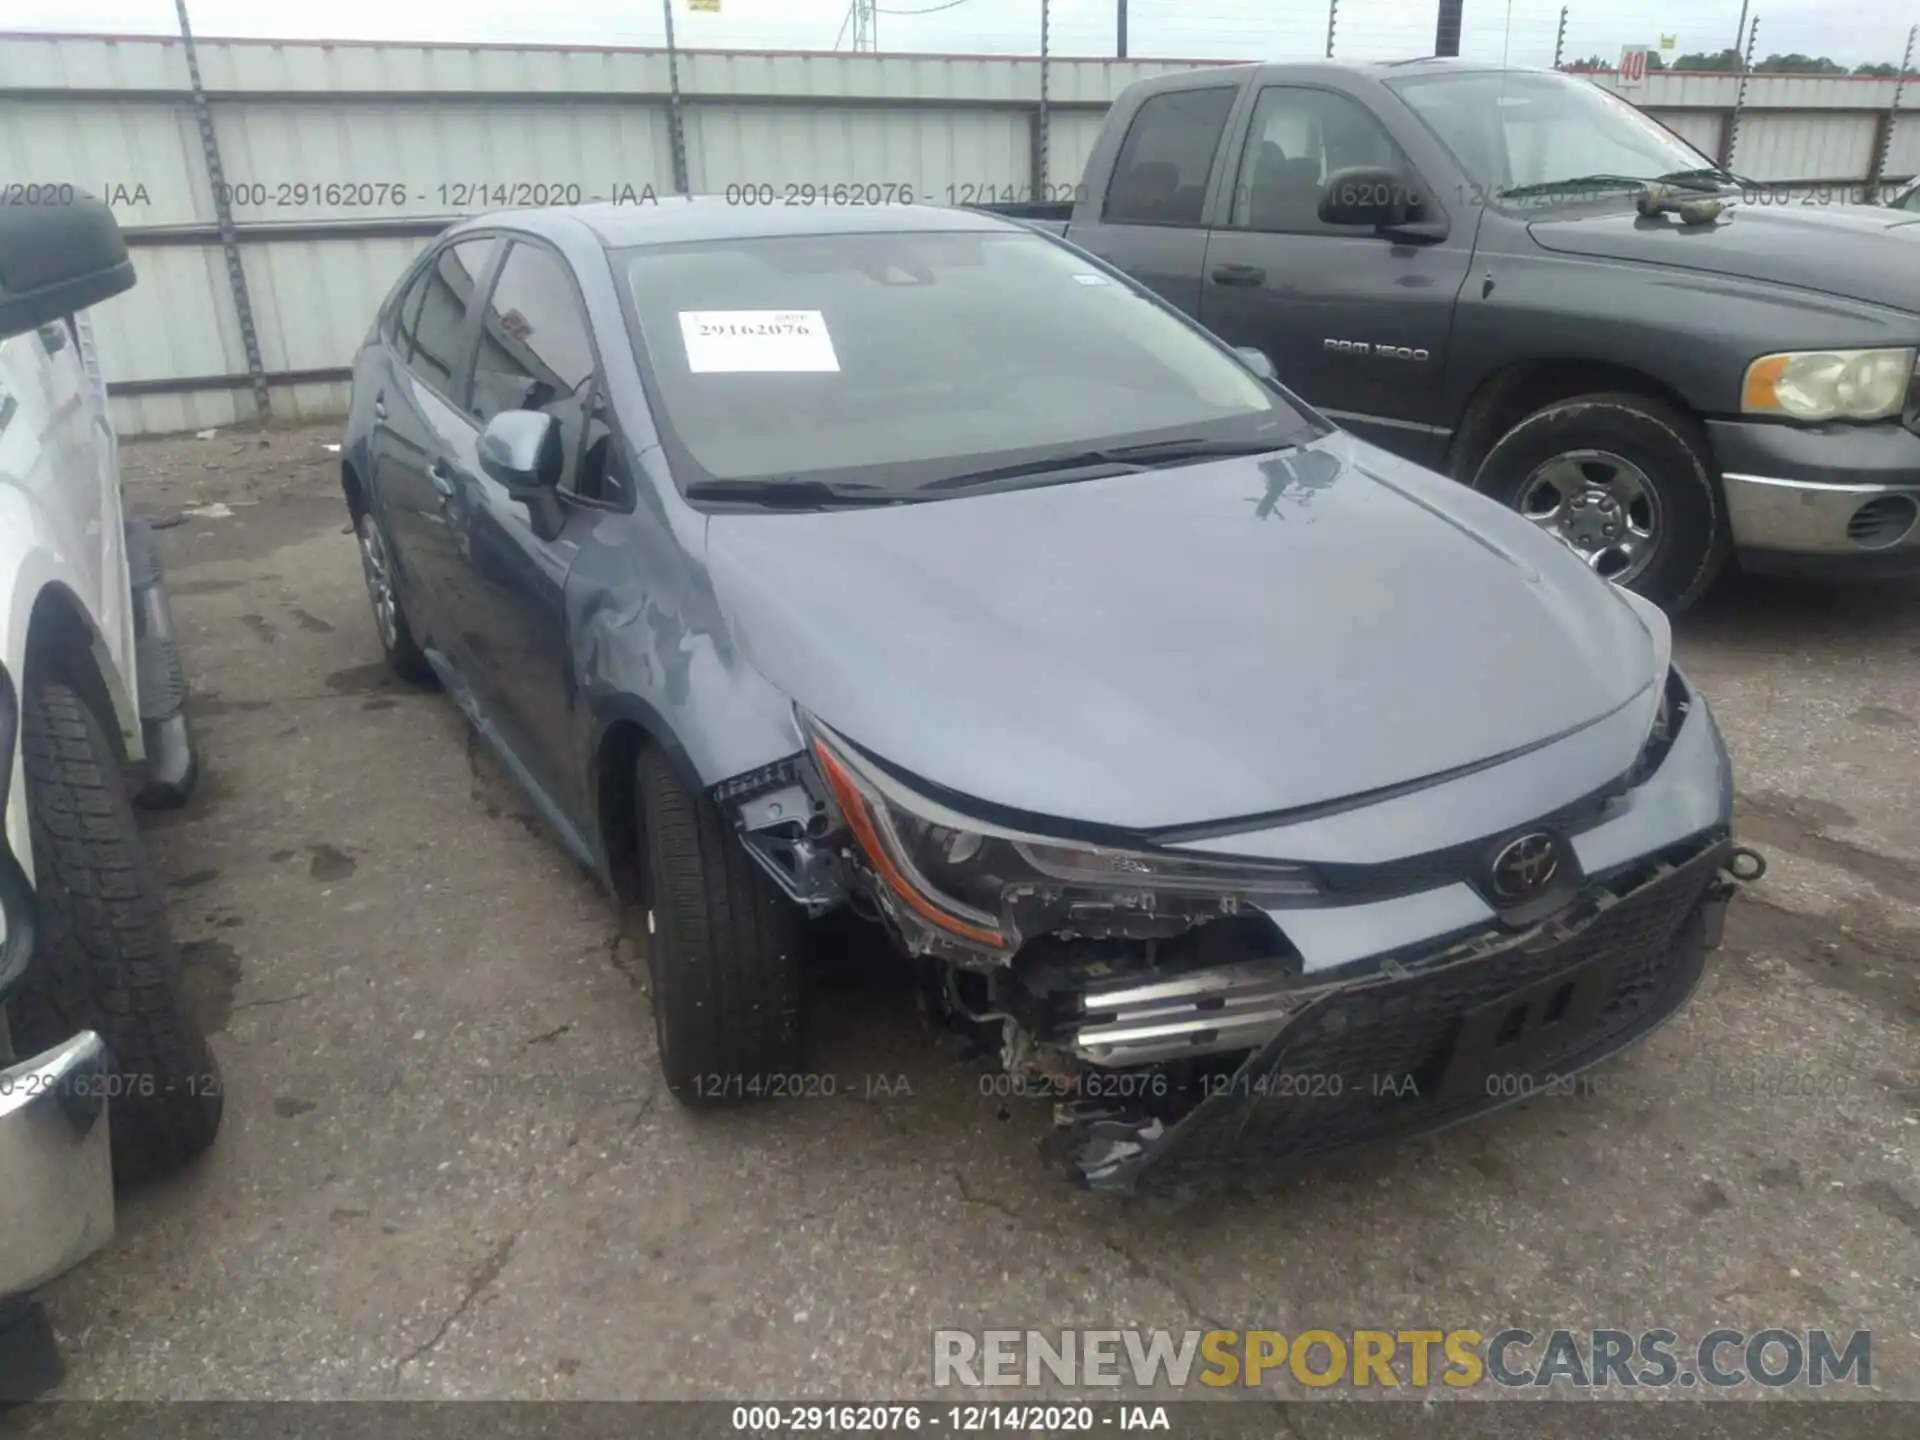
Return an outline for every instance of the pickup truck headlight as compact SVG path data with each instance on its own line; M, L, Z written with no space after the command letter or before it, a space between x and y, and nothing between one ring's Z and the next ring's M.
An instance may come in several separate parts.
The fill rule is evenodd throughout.
M1025 936L1061 930L1082 934L1176 934L1208 919L1294 902L1321 893L1311 874L1296 865L1104 847L1017 832L963 815L901 784L815 720L803 719L815 759L866 861L895 898L923 921L970 948L1010 953Z
M1792 352L1763 356L1748 366L1743 387L1742 408L1745 413L1777 416L1806 421L1837 419L1874 420L1901 414L1916 376L1916 348L1901 348Z

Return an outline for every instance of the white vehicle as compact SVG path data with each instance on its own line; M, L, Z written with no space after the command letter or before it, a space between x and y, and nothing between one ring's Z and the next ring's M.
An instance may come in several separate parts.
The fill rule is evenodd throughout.
M30 1292L107 1242L113 1227L113 1185L174 1169L213 1142L222 1114L220 1075L202 1030L184 1003L160 885L142 850L131 804L176 805L186 801L197 770L168 608L149 531L123 522L116 443L83 309L136 283L123 239L107 207L67 190L67 203L0 206L0 1372L57 1365Z

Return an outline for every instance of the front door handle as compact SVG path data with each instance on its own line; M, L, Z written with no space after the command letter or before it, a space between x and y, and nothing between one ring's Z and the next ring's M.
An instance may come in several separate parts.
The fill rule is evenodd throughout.
M434 461L427 471L428 477L434 488L444 499L449 499L455 494L455 483L453 473L443 457Z
M1223 263L1212 268L1211 277L1215 283L1226 286L1257 287L1265 283L1266 273L1263 267L1248 265Z
M384 389L376 392L373 403L373 413L376 420L384 422L387 418L387 409Z

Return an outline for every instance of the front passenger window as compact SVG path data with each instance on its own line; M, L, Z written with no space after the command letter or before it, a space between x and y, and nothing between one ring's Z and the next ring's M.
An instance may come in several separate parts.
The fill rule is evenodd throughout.
M1295 86L1263 87L1253 115L1233 197L1232 224L1237 228L1275 232L1355 234L1355 227L1327 225L1318 218L1319 203L1329 174L1354 165L1395 169L1412 181L1411 166L1377 118L1351 98L1331 91Z
M534 410L553 416L559 424L562 444L561 486L590 499L606 499L610 441L608 427L598 420L594 382L596 366L588 321L567 266L557 254L538 245L516 241L502 267L484 318L474 376L473 413L482 424L508 409Z

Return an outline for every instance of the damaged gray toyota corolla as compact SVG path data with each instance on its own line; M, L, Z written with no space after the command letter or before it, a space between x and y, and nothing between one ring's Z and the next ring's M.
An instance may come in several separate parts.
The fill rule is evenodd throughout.
M846 906L887 929L946 1019L985 1038L1017 1091L1055 1098L1054 1152L1092 1186L1286 1161L1435 1127L1542 1089L1646 1036L1692 992L1734 886L1761 865L1732 842L1729 760L1705 704L1671 663L1668 623L1522 517L1341 432L1147 291L1067 244L983 214L913 208L763 213L696 201L496 216L451 230L396 287L360 357L342 461L382 642L397 670L442 680L577 855L643 917L661 1064L672 1092L692 1104L790 1092L803 1074L800 920Z

